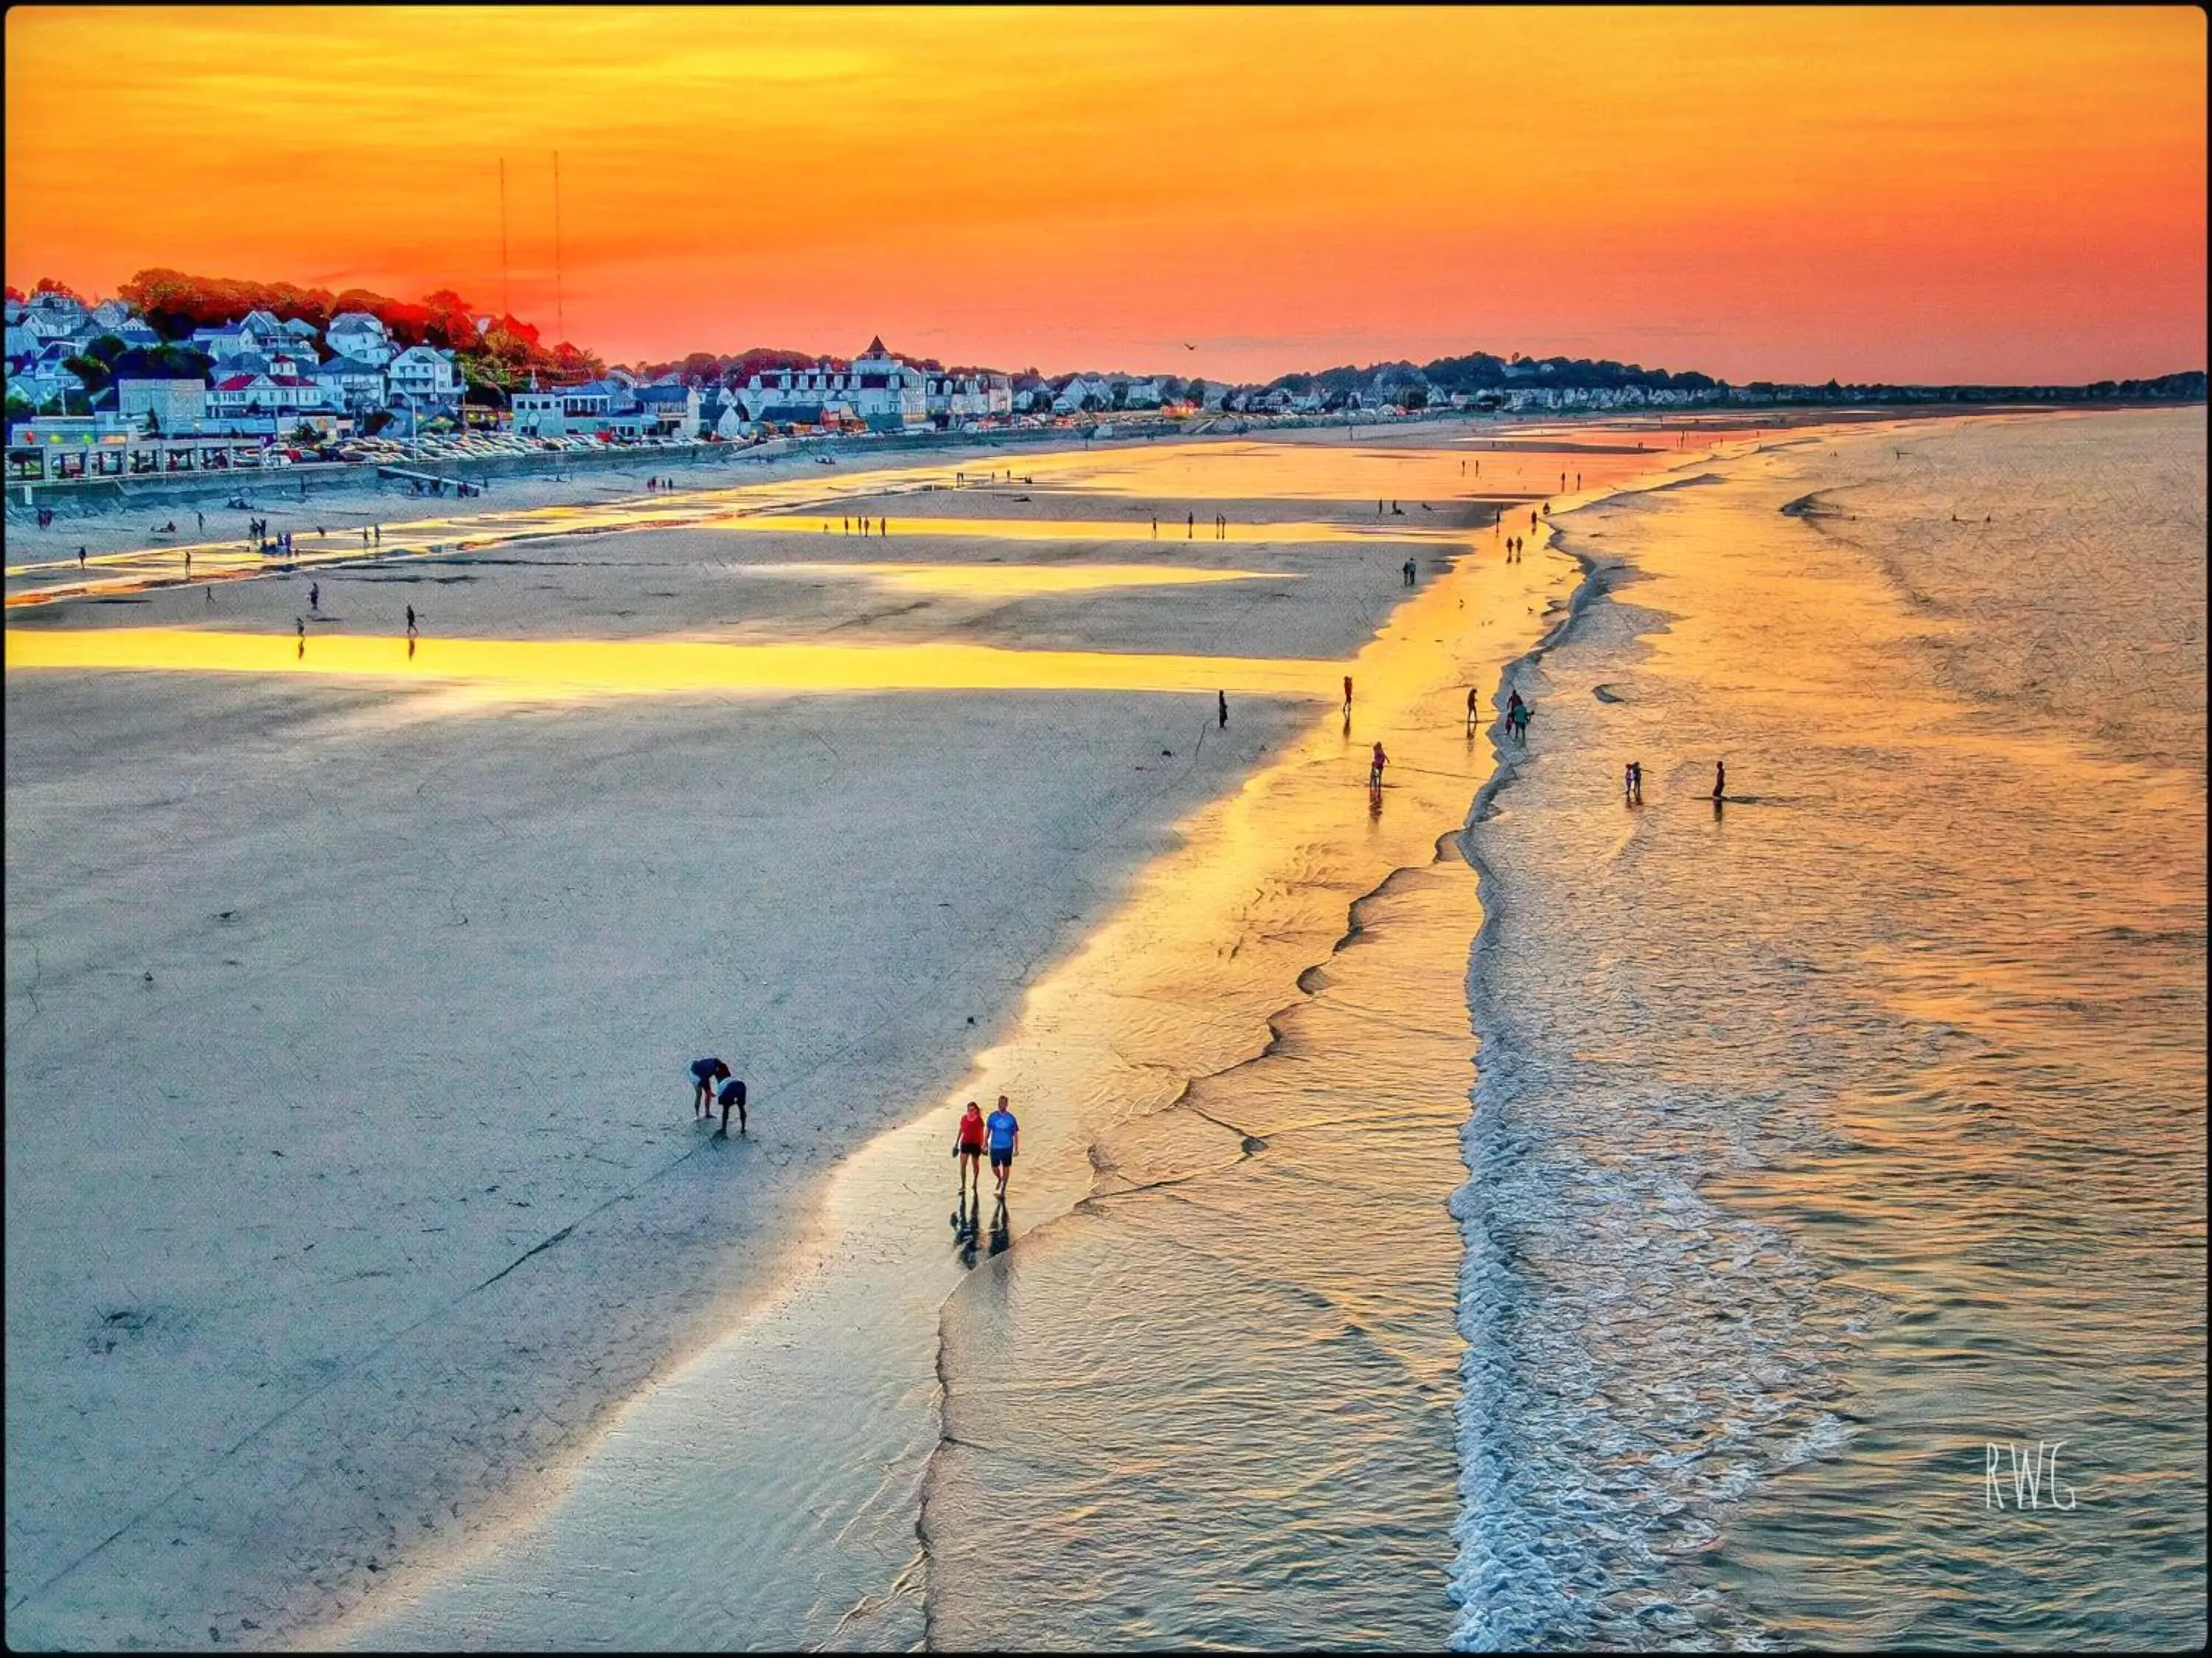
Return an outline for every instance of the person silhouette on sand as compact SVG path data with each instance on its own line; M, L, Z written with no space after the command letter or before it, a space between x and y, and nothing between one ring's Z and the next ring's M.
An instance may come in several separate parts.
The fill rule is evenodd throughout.
M1466 711L1467 732L1472 735L1478 711L1479 689L1471 686L1467 693Z
M726 1064L717 1056L697 1058L690 1064L690 1071L694 1088L695 1120L710 1116L715 1085L730 1078L732 1074Z
M1715 782L1711 792L1711 799L1717 804L1724 800L1726 776L1724 761L1717 761Z
M1228 706L1225 696L1225 691L1217 691L1218 707L1218 724L1220 728L1225 728L1228 722Z
M739 1135L744 1136L747 1131L747 1089L744 1081L732 1076L724 1082L717 1096L717 1101L720 1109L720 1126L717 1132L719 1137L727 1138L730 1112L733 1106L738 1113Z
M1378 799L1382 791L1384 771L1389 759L1382 743L1378 741L1372 745L1369 784L1370 795Z

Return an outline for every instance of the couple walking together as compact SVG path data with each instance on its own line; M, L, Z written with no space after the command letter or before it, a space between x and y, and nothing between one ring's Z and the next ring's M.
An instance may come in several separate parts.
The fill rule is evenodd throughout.
M980 1200L982 1156L988 1144L991 1168L995 1178L997 1201L1004 1204L1007 1179L1018 1143L1018 1122L1009 1108L1007 1095L1000 1095L996 1109L986 1119L976 1101L969 1101L957 1127L953 1153L958 1162L963 1201L972 1176L976 1198Z

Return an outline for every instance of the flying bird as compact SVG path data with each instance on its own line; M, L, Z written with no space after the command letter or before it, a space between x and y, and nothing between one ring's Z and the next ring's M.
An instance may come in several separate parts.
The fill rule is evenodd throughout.
M1195 351L1195 345L1188 343L1185 343L1185 349L1188 350Z

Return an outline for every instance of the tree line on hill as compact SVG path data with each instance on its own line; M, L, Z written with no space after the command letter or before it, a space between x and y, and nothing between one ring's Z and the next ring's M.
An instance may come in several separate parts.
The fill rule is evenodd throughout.
M528 385L533 374L552 383L574 382L605 374L605 363L597 354L565 342L547 344L538 326L509 315L495 316L482 332L476 324L480 314L459 292L443 288L413 303L358 287L339 291L287 283L198 276L158 267L140 271L118 287L118 296L134 308L164 343L155 347L129 347L112 335L100 338L68 364L94 393L112 379L122 377L178 378L204 376L211 362L191 344L195 330L233 323L259 308L283 320L303 320L322 334L337 314L357 311L377 317L402 350L422 344L453 351L461 377L472 390L503 393ZM32 290L57 292L82 300L64 284L48 277Z

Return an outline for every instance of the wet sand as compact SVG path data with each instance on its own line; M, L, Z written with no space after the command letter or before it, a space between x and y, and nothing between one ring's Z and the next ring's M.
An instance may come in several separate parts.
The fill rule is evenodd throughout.
M845 573L799 582L748 568L854 560L842 536L728 532L703 524L619 530L227 584L155 588L15 612L12 621L57 637L140 625L276 636L280 658L311 578L324 593L302 667L228 675L15 667L8 691L9 1635L17 1643L192 1644L276 1639L533 1511L629 1400L795 1284L838 1221L821 1182L842 1155L922 1113L1013 1028L1020 992L1119 907L1137 870L1176 844L1176 826L1335 706L1334 671L1304 694L1237 691L1226 732L1206 692L1096 692L1052 680L1012 692L687 689L622 697L553 675L483 699L449 682L402 688L324 668L329 636L397 637L402 603L416 601L431 638L966 645L1340 662L1404 597L1395 565L1428 543L1185 542L1175 560L1285 577L1041 594L908 593ZM896 557L969 564L1125 562L1125 546L893 533ZM754 1083L755 1133L722 1143L690 1122L683 1064L719 1049ZM757 1426L803 1407L804 1391L746 1399ZM787 1508L755 1516L799 1549ZM1284 502L1286 522L1334 515Z

